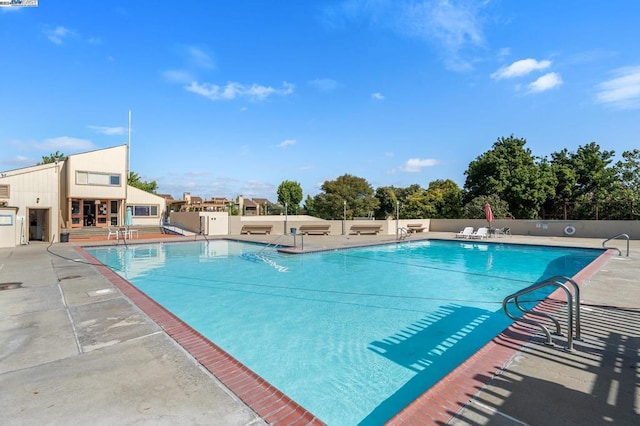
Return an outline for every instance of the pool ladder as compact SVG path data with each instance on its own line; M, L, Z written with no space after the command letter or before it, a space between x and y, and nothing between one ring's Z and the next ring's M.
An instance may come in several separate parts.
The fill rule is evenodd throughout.
M572 279L565 276L555 276L538 283L536 283L506 297L503 301L503 309L507 316L515 321L519 321L539 327L546 335L546 345L553 345L551 334L548 328L543 324L530 318L522 317L517 317L509 311L509 304L513 303L522 313L546 318L551 320L554 324L556 328L556 335L562 335L560 323L557 319L547 313L537 312L527 309L521 305L520 297L530 294L537 290L551 286L564 289L567 299L567 351L573 351L573 339L580 339L580 290L578 284Z
M608 247L607 248L606 243L612 240L622 238L626 239L627 244L626 245L626 256L628 257L629 255L630 239L629 235L625 233L621 233L621 234L615 236L607 239L602 243L602 247L606 249L610 249L609 248L617 250L619 254L619 256L622 256L622 252L619 248L615 247Z
M278 241L279 241L287 235L285 234L277 236L274 240L273 240L266 245L261 248L257 253L258 254L262 254L265 250L270 249L275 249L279 246Z

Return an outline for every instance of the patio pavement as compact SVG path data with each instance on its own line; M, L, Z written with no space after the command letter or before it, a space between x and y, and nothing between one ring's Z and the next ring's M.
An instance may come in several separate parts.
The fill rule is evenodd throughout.
M118 242L102 240L54 244L34 243L13 248L0 248L0 286L18 287L0 291L0 387L3 391L0 406L2 424L127 425L262 425L264 421L202 366L92 266L69 259L81 259L75 246L123 244ZM565 425L640 424L640 242L632 240L630 256L613 256L582 284L583 334L572 352L563 350L563 338L554 338L555 347L544 346L542 336L523 327L520 332L495 341L514 353L507 362L474 372L460 400L442 402L443 421L437 417L427 421L395 418L394 424L517 425ZM390 236L304 236L305 251L324 250L394 241ZM522 244L536 244L600 248L602 239L556 238L514 236L494 241ZM293 236L252 236L237 238L257 242L292 244ZM128 243L184 241L194 238L157 236ZM452 239L452 233L426 233L410 237ZM625 241L616 240L609 243L625 252ZM295 251L300 251L301 237L297 236Z

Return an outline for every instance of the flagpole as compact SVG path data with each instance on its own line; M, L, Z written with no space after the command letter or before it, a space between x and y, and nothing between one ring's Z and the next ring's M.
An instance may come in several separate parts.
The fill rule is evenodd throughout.
M129 166L130 168L130 154L131 134L131 110L129 110L128 113L128 139L127 144L128 150L127 148L128 153L127 166L127 183L128 181L128 176L130 171Z
M123 212L123 218L126 218L126 210L128 207L128 181L130 173L130 156L131 152L130 148L131 140L131 110L128 110L128 119L127 142L127 152L126 165L125 188L125 196Z

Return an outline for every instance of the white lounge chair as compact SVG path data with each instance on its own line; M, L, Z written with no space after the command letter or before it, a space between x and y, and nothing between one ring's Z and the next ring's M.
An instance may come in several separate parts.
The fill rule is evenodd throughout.
M474 228L472 227L465 227L463 230L456 234L455 233L456 238L468 238L473 234Z
M119 239L119 232L117 228L115 230L110 227L108 227L108 234L107 239L109 240L112 235L116 238L114 239Z
M478 239L482 239L486 237L488 237L488 228L484 227L480 227L482 228L478 228L478 230L470 235L469 238Z

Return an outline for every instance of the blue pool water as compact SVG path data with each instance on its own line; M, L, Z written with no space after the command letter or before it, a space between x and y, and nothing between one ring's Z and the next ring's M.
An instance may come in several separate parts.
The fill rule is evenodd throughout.
M382 424L511 324L500 307L504 297L540 279L558 275L572 276L602 253L598 250L521 246L475 242L430 241L385 245L301 255L285 255L259 245L222 240L205 242L158 244L124 247L86 248L87 252L111 267L144 292L328 424L333 425Z

